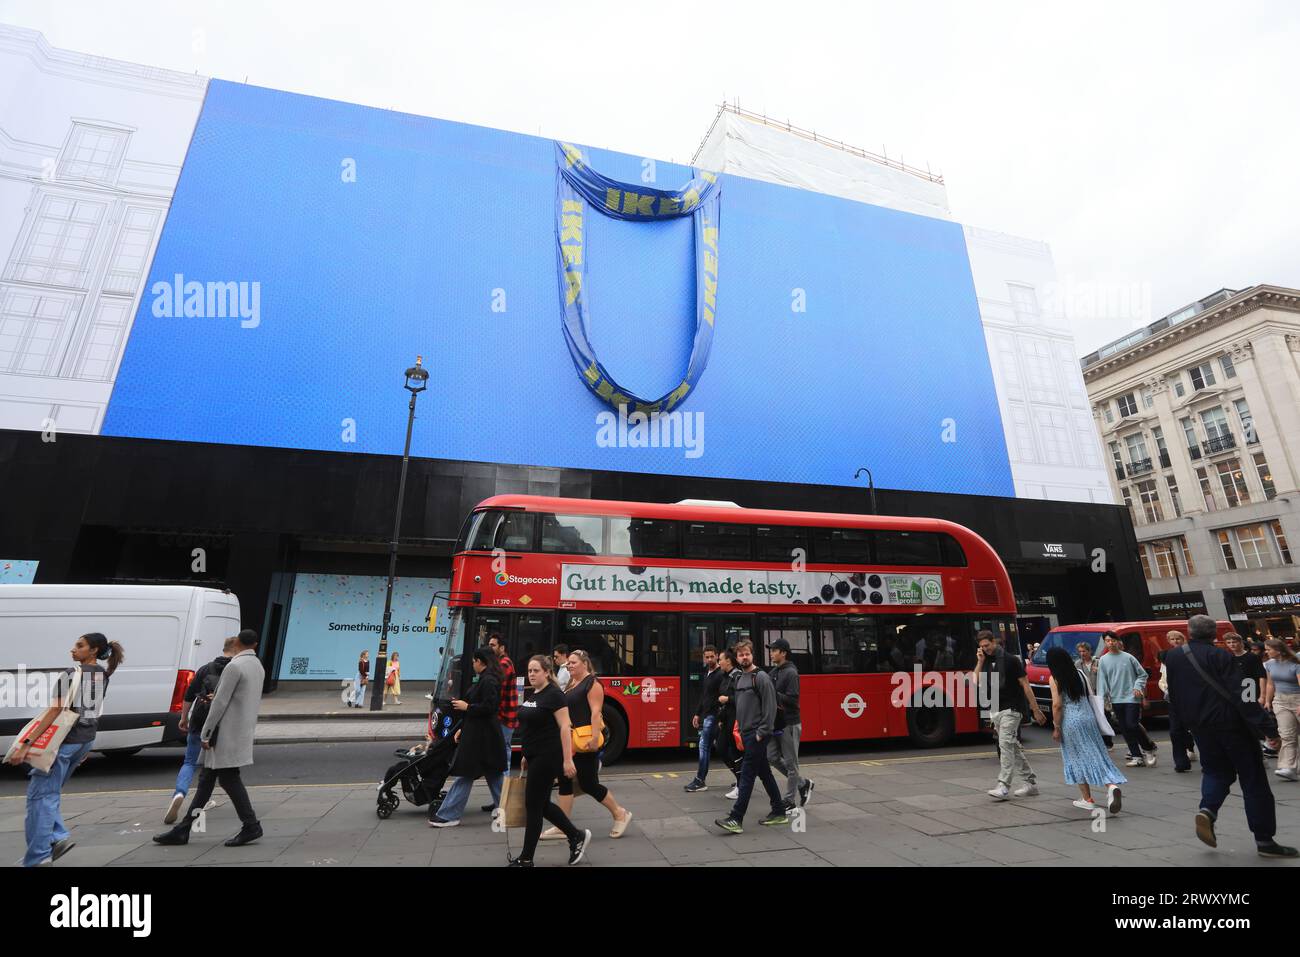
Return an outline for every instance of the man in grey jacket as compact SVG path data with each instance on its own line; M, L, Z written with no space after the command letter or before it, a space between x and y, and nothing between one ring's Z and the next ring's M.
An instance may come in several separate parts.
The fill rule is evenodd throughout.
M771 812L759 822L768 826L789 824L783 797L774 777L767 756L767 741L772 737L776 712L776 691L769 676L756 667L753 658L753 644L748 640L742 640L735 645L736 658L742 672L737 677L734 691L737 723L743 742L743 759L739 774L738 797L728 817L714 822L725 832L735 834L743 833L743 818L748 806L756 777L761 780L771 803Z
M242 827L237 835L224 842L226 846L242 846L263 837L263 832L240 776L240 768L253 763L253 744L264 679L264 669L255 652L259 639L256 631L245 629L239 633L236 652L223 671L202 730L202 768L194 799L184 820L171 830L155 836L154 842L165 845L182 845L188 843L191 829L218 783L228 795L239 816Z
M770 676L774 686L779 713L783 716L784 726L776 731L768 740L767 753L769 764L787 778L784 806L787 811L807 803L813 787L812 780L801 777L798 761L798 752L801 728L799 671L789 657L791 650L788 640L778 637L769 644L769 652L773 665Z

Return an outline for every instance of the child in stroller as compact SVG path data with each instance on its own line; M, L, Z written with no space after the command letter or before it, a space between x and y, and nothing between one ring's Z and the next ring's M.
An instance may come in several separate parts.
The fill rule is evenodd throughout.
M388 819L401 801L395 789L399 789L407 801L418 807L432 804L431 811L435 810L445 796L442 786L446 780L456 751L454 736L459 724L450 713L444 716L436 705L431 712L425 742L406 749L397 749L394 754L402 759L387 769L378 787L376 814L381 819Z

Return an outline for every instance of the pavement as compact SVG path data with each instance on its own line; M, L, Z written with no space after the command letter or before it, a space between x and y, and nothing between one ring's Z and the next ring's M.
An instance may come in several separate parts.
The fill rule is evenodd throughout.
M686 760L620 773L615 766L602 780L635 816L623 839L609 839L609 813L589 799L579 797L573 820L594 834L584 867L742 866L835 866L1180 867L1229 866L1296 867L1295 863L1262 860L1255 854L1239 795L1230 797L1220 817L1218 850L1200 844L1191 824L1199 793L1200 773L1174 774L1163 741L1157 768L1128 769L1122 814L1097 820L1070 805L1078 790L1061 782L1061 760L1055 747L1031 748L1027 754L1039 777L1039 797L997 803L984 792L994 784L998 762L990 746L964 747L899 757L834 756L805 766L817 784L801 827L763 827L757 824L765 809L759 789L740 836L724 836L712 823L730 810L724 794L731 781L724 770L713 772L709 791L686 794L693 766ZM239 829L227 800L207 815L208 830L180 849L155 846L149 838L160 830L168 789L65 794L62 812L78 846L56 866L502 866L508 846L517 853L523 830L496 833L478 806L486 801L486 786L476 783L462 826L439 830L427 827L425 810L403 803L387 821L376 818L374 783L352 781L320 784L273 784L249 789L267 835L245 848L223 848L221 841ZM15 795L0 798L0 864L18 861L23 851L24 799ZM1300 784L1274 784L1283 843L1300 843ZM538 866L564 866L564 842L542 842L537 853Z
M370 711L368 695L365 707L358 709L343 704L340 684L334 683L284 687L263 696L255 739L255 744L286 744L365 741L415 742L424 738L430 702L426 696L432 688L431 682L406 682L400 705L390 702L380 711Z

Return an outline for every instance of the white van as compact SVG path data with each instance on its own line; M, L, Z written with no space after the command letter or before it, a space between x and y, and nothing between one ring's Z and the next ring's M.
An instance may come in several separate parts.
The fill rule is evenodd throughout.
M217 589L189 586L119 585L0 585L0 754L8 747L25 723L41 711L20 686L40 681L29 677L33 672L52 673L71 667L70 651L79 635L98 632L123 646L125 659L110 681L95 743L96 750L130 753L146 746L185 740L178 727L182 696L198 666L220 655L224 640L240 631L240 610L237 596Z

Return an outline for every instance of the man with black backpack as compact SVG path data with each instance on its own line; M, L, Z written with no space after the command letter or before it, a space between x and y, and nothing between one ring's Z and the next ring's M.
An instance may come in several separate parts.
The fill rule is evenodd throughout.
M1195 821L1196 834L1203 843L1216 848L1215 822L1234 781L1240 780L1248 825L1254 836L1259 856L1270 858L1296 858L1300 853L1275 841L1276 809L1258 741L1263 740L1275 747L1279 744L1277 724L1272 714L1264 710L1253 694L1243 693L1241 674L1229 652L1214 646L1216 622L1207 615L1195 615L1188 622L1189 642L1165 656L1170 708L1175 709L1180 722L1191 730L1196 742L1202 770L1202 795Z
M188 734L184 762L178 774L175 791L164 818L166 824L175 824L197 770L202 749L201 731L222 671L234 653L238 640L235 635L225 639L222 654L212 661L203 665L197 670L184 695L182 710L179 723L179 731Z

